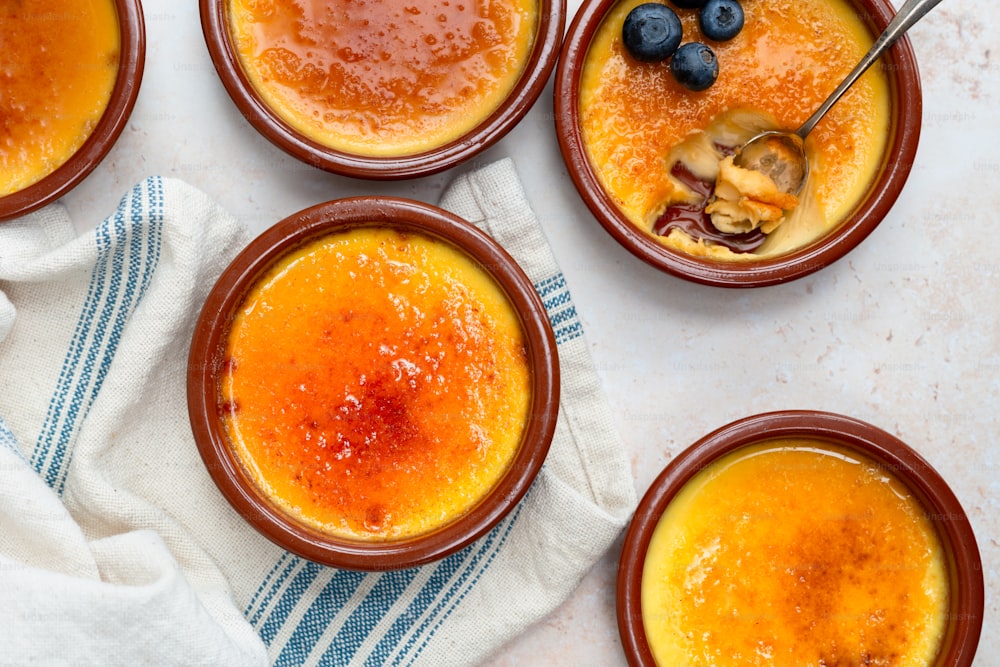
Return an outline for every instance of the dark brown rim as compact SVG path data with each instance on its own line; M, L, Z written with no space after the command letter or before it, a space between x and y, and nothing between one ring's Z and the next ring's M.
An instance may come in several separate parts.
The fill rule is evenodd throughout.
M714 286L740 288L767 286L786 282L814 273L844 256L871 233L893 206L909 175L918 146L922 114L922 95L917 63L908 39L902 38L883 57L889 78L894 113L890 141L878 175L868 196L840 226L809 246L780 257L750 262L723 262L694 257L667 247L642 232L629 222L602 188L588 160L579 125L578 96L582 67L589 45L605 14L619 0L586 0L569 27L555 76L554 97L556 130L561 152L573 182L587 206L608 233L635 256L660 270L694 282ZM883 30L894 15L894 8L885 0L853 0L875 35Z
M145 28L140 0L114 0L119 22L121 45L117 77L107 106L93 132L80 148L65 163L37 182L23 189L0 198L0 222L26 214L58 199L74 188L104 159L115 143L127 123L137 98L144 69L145 51Z
M777 438L800 437L830 442L851 448L887 466L927 509L948 554L951 578L950 625L943 643L944 649L934 664L939 667L966 667L972 664L980 636L984 610L984 587L980 554L971 526L960 503L945 481L921 456L897 438L866 422L833 413L810 411L782 411L757 415L733 422L707 435L676 457L656 479L640 502L626 535L619 565L617 583L617 615L619 630L628 662L633 666L654 667L655 662L645 636L640 607L641 578L647 549L656 523L679 489L709 463L738 448Z
M545 308L527 276L502 247L473 225L439 208L410 200L388 197L359 197L332 201L308 208L279 222L251 242L225 270L209 294L197 322L190 351L187 382L189 414L196 443L211 476L228 501L255 528L278 545L309 560L337 567L358 570L384 570L415 566L443 558L476 540L496 525L524 496L544 461L553 436L559 404L560 375L555 341ZM311 239L333 232L374 225L400 228L433 236L460 248L492 274L519 313L526 336L532 375L531 416L519 450L508 472L485 499L464 516L434 532L402 541L372 542L335 538L297 523L273 505L260 493L230 448L217 414L219 392L216 378L222 362L225 339L234 312L259 275L283 255Z
M224 86L241 113L257 131L274 144L297 159L318 168L345 176L375 180L394 180L431 175L455 166L492 146L503 137L526 115L543 90L556 63L565 23L566 9L565 0L539 0L539 25L529 60L521 77L509 95L493 113L477 127L460 138L434 149L409 156L387 157L369 157L331 149L303 136L275 114L256 92L244 73L231 41L226 18L227 0L200 0L201 22L206 43L213 63Z

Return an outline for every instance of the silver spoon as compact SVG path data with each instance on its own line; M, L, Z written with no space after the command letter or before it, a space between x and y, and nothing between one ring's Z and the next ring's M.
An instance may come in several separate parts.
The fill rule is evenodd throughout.
M735 164L744 168L758 171L770 176L780 190L796 195L800 193L808 175L809 168L804 149L804 139L829 110L869 67L911 27L942 0L907 0L875 42L870 50L816 111L795 132L779 131L767 131L754 136L739 149L734 159Z

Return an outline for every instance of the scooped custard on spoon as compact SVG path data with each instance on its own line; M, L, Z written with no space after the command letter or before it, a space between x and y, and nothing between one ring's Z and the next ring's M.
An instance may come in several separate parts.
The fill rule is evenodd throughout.
M826 100L794 133L771 130L760 133L741 146L735 155L724 158L721 162L713 198L704 211L711 215L712 223L720 232L742 234L759 229L767 235L784 222L784 212L795 208L809 172L809 164L805 150L805 138L846 91L898 38L941 0L909 0L902 7L865 56Z
M798 196L785 191L767 174L757 170L736 165L733 156L727 156L720 164L713 198L704 210L710 215L712 224L723 233L742 234L759 229L765 234L769 234L784 221L785 211L794 209L798 204Z

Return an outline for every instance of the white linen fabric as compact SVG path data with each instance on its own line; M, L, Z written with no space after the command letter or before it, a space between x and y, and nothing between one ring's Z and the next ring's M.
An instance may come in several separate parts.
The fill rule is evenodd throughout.
M364 573L325 568L285 552L260 535L227 504L204 469L191 434L186 405L186 361L193 324L212 281L250 238L242 225L201 193L180 181L152 177L132 188L113 215L78 239L61 203L0 226L0 650L3 664L240 665L474 665L562 602L623 528L637 500L624 449L608 415L570 294L508 159L457 177L439 204L485 229L519 261L545 302L557 339L563 380L557 434L542 472L521 504L489 534L457 554L431 565L392 572Z

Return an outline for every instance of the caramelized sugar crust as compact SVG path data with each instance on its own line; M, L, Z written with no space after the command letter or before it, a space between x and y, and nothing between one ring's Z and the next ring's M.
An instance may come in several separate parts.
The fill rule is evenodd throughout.
M660 665L740 665L779 666L882 665L925 667L933 662L945 629L948 600L947 576L942 546L924 508L890 470L851 451L820 442L784 440L743 448L726 456L699 473L677 495L655 529L642 575L642 617L649 643Z
M84 143L96 126L108 104L116 79L120 49L120 37L117 14L113 0L82 2L78 0L19 0L15 2L0 2L0 63L0 196L11 194L37 182L66 162Z
M450 522L476 505L505 473L519 446L531 396L530 377L521 322L502 291L478 265L447 243L390 229L370 227L318 239L283 259L249 292L232 325L221 388L221 412L234 447L258 486L294 517L333 535L365 539L401 538L421 534Z
M319 143L348 152L367 155L406 155L434 148L462 136L496 109L518 80L531 51L537 24L537 3L533 0L409 0L366 0L323 2L316 0L231 0L231 28L243 67L260 95L287 123Z

